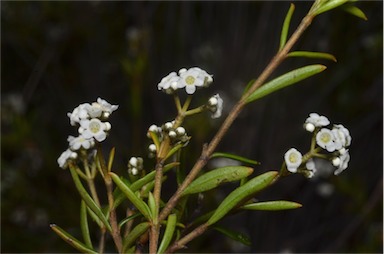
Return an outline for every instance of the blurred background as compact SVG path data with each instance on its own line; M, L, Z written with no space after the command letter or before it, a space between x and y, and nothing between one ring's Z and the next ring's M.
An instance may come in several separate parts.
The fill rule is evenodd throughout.
M238 99L248 81L257 77L278 49L281 26L290 2L259 1L245 2L107 2L98 1L78 2L73 1L7 2L1 3L1 212L1 252L74 252L71 248L50 230L49 223L55 223L79 237L79 198L68 171L59 169L56 158L67 148L67 136L75 134L76 130L70 125L66 114L81 103L95 101L99 96L120 107L110 118L113 130L103 145L106 150L116 146L115 171L126 175L126 163L132 155L146 157L147 138L146 131L151 124L161 124L174 118L175 110L172 98L156 89L162 77L183 67L199 66L215 77L210 88L198 91L192 103L196 106L206 102L211 95L218 92L224 99L224 117ZM274 76L308 64L323 63L329 67L326 71L295 86L275 93L252 104L243 111L218 148L219 151L235 153L262 162L255 170L256 174L280 168L284 153L291 147L295 147L304 153L309 148L310 136L301 126L310 112L315 112L326 116L334 123L341 123L350 130L352 138L350 167L338 177L327 174L309 180L300 175L289 176L259 195L260 200L285 199L302 203L303 207L297 210L274 212L247 212L227 218L220 224L248 235L253 243L249 246L242 245L212 230L190 243L186 252L305 252L309 253L332 252L347 252L383 253L383 233L382 185L383 173L383 50L383 1L368 1L356 4L367 14L368 21L364 21L339 10L320 15L294 48L298 50L321 51L334 54L338 62L293 58L286 61L279 67ZM207 113L190 118L185 124L187 132L194 137L185 152L186 167L191 166L200 153L202 144L209 141L224 118L213 121ZM228 184L222 191L208 192L201 202L207 211L212 204L218 204L235 185ZM290 32L294 29L310 7L311 2L296 2ZM164 194L168 195L175 189L164 187Z

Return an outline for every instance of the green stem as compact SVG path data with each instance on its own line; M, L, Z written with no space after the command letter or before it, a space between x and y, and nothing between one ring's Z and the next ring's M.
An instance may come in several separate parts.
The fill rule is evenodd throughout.
M185 112L185 116L188 116L202 112L205 110L206 110L206 106L204 105L202 106L201 106L197 108L189 110Z

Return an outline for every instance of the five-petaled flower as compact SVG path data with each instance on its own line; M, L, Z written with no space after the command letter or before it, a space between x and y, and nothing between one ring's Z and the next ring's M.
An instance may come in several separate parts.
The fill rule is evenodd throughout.
M302 161L302 155L297 149L293 148L291 148L285 153L284 157L285 161L288 171L292 172L293 173L297 172L297 168L301 165Z

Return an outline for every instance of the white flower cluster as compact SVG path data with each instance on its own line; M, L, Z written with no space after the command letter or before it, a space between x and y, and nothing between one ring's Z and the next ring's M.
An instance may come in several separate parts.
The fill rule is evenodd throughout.
M155 134L160 142L162 142L163 141L165 136L168 135L171 140L172 144L182 143L187 144L190 138L187 134L185 128L180 126L176 128L174 128L174 121L170 122L167 122L160 127L154 124L150 126L147 133L147 137L151 139L151 135L150 134L151 132ZM153 158L156 154L156 148L155 144L150 144L148 148L149 150L149 157Z
M111 128L111 124L107 121L111 113L117 109L119 105L112 105L105 100L98 97L97 102L89 103L84 103L75 108L72 112L67 114L70 120L70 124L73 126L79 126L78 131L79 135L76 137L72 136L68 136L69 148L64 152L61 155L58 159L58 163L61 168L66 168L69 160L78 158L76 151L82 149L87 150L91 148L95 145L95 142L101 142L106 139L108 132Z
M350 158L348 147L350 146L352 139L348 129L340 124L334 124L332 129L324 128L330 124L330 122L327 117L315 113L311 113L304 123L304 128L308 131L314 134L317 146L331 154L325 156L325 157L329 159L336 168L334 172L335 176L339 174L347 168ZM304 172L308 177L312 177L316 171L315 163L311 157L316 157L317 154L310 154L310 157L304 161L301 153L296 148L291 148L286 152L284 157L287 168L287 170L293 173L297 172L299 167L305 162L305 168ZM320 157L324 158L324 155Z
M177 90L181 88L185 88L187 94L194 94L198 86L199 87L208 87L213 81L213 77L204 70L197 67L193 67L189 69L183 68L179 70L178 75L176 72L172 72L162 79L158 85L158 89L170 94L174 93Z
M131 157L128 163L128 173L134 176L137 175L138 175L139 171L141 171L143 168L143 159L140 157Z

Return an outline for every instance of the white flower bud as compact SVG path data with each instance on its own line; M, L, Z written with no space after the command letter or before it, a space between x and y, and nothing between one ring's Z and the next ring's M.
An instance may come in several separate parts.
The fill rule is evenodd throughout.
M186 132L184 128L182 127L177 127L179 128L175 128L177 129L175 130L178 136L182 136L185 135Z
M130 161L129 159L129 164L134 167L137 167L137 163L138 161L136 157L131 157Z
M156 152L156 148L155 144L150 144L148 148L150 152L155 153Z
M305 122L304 127L308 132L313 132L315 129L315 125L311 123L306 123Z
M168 132L170 133L168 134L170 138L176 138L177 135L175 131L172 130Z

